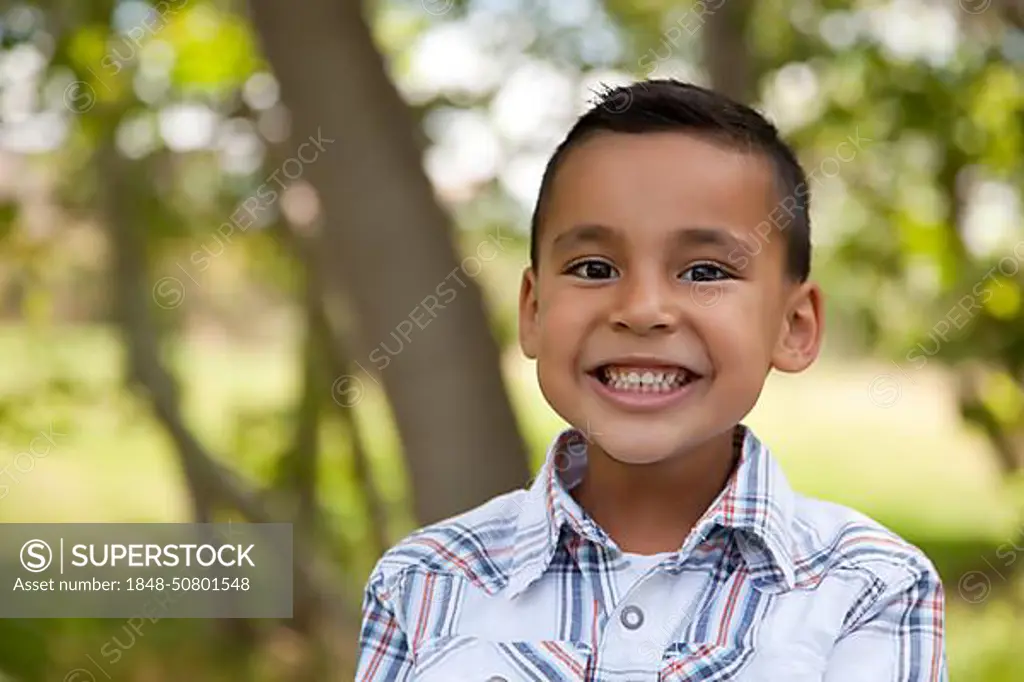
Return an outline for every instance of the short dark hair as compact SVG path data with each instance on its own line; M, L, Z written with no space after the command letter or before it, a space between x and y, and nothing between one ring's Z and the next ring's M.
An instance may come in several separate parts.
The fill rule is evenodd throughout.
M652 79L607 89L593 106L579 118L554 153L546 166L531 223L530 257L532 268L537 266L540 222L557 170L570 150L595 134L605 132L637 134L672 131L703 135L734 147L739 151L754 151L767 157L773 164L779 198L792 199L785 211L790 216L784 227L787 241L786 272L801 283L809 277L811 256L810 235L810 197L805 173L794 152L781 138L775 126L754 109L713 90L672 79Z

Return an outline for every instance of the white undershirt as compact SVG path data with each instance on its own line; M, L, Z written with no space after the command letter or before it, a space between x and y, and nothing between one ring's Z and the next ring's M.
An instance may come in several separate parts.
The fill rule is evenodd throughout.
M616 578L620 596L624 596L636 583L642 577L654 566L660 563L675 552L664 552L659 554L648 555L629 553L624 553L623 557L629 563L616 571Z

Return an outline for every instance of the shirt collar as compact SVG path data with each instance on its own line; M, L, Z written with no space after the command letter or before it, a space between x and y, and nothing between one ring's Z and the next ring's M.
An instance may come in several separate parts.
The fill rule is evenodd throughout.
M795 496L778 463L749 427L738 425L735 443L739 460L727 483L667 566L670 571L680 571L688 555L718 527L733 530L752 583L764 591L781 591L792 589L795 583L795 565L792 551L793 541L790 530ZM560 542L568 541L567 547L572 551L582 539L606 546L614 554L620 552L613 540L594 522L568 492L581 481L586 468L586 437L577 429L567 429L558 434L550 445L543 465L528 491L517 521L508 589L513 598L541 576L552 560Z

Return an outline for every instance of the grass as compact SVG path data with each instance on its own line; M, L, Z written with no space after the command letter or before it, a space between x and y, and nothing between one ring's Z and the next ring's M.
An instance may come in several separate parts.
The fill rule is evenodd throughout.
M981 438L966 431L956 412L947 381L940 372L920 372L904 378L898 402L887 408L876 406L867 394L874 378L887 370L877 364L824 361L800 376L772 376L748 422L779 458L794 487L803 493L846 504L868 514L924 548L941 568L950 594L950 648L956 680L1002 680L999 665L1017 675L1011 655L1013 625L1004 602L993 599L979 606L958 603L954 588L956 577L992 558L997 544L1014 533L1015 507ZM12 326L0 332L0 464L19 477L0 500L0 519L7 522L172 521L187 519L188 507L171 444L141 404L120 389L120 348L105 329L35 332ZM265 478L287 436L289 413L297 392L295 359L279 347L244 347L210 340L179 347L174 364L185 386L185 415L207 447L252 477ZM397 508L405 495L396 434L382 396L370 394L360 405L359 417L374 458L377 480ZM536 460L562 422L542 400L530 365L511 353L504 368L513 404ZM339 439L330 440L324 454L325 497L337 524L355 547L359 545L363 525L358 493L349 474L350 464ZM23 473L12 468L15 456L51 427L55 444L46 455L21 460ZM76 388L37 395L40 387L60 378ZM408 527L408 519L399 522L398 532Z

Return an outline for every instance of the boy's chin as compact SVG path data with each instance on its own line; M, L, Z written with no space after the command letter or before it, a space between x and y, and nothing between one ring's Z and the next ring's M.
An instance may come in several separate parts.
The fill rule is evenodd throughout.
M613 459L624 464L640 465L653 464L669 459L687 451L693 446L693 440L678 432L658 434L648 429L616 434L605 434L595 439L603 452Z

